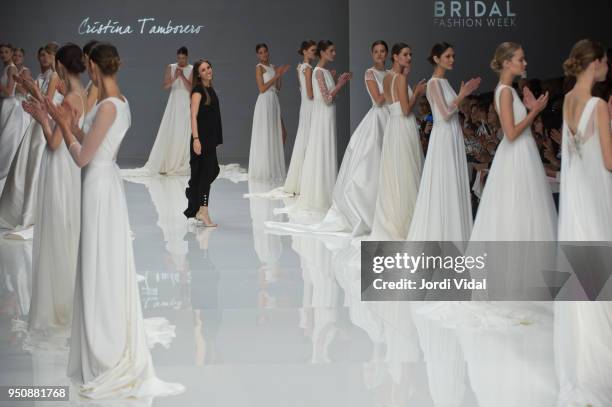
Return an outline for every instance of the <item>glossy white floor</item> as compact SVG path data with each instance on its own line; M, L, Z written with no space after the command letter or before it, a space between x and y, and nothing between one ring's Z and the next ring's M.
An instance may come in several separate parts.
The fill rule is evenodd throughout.
M180 396L135 402L85 403L89 405L220 406L335 406L460 406L555 406L557 393L552 342L552 313L544 306L540 322L501 329L448 328L423 316L421 304L359 302L359 251L341 240L322 240L306 236L278 236L264 233L263 221L282 218L273 215L273 209L284 203L259 198L243 199L249 184L216 180L211 195L211 214L220 227L212 230L190 224L183 218L185 177L168 177L125 182L138 272L147 278L141 284L141 295L146 316L165 316L176 326L176 337L168 349L155 347L153 354L159 378L184 383L188 390ZM23 337L11 330L12 319L26 319L30 300L31 242L0 241L0 385L47 385L65 382L65 354L29 353L22 348ZM251 191L265 191L269 185L251 185ZM20 407L35 403L21 402ZM45 406L56 403L38 402Z

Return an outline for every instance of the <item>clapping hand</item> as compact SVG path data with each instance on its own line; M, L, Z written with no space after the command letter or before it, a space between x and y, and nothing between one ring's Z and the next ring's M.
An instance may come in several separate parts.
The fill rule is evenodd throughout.
M39 88L36 82L31 78L23 76L23 72L21 75L13 75L15 82L22 86L25 90L37 99L42 100L42 96Z
M459 94L464 97L466 97L472 94L479 87L481 82L481 77L476 77L478 78L472 78L466 82L461 81L461 85Z
M527 108L527 109L532 110L538 112L542 111L546 106L548 102L548 91L536 99L531 91L527 86L523 90L523 102Z
M352 79L353 74L350 72L343 72L338 79L338 84L343 85L345 84Z
M290 65L285 64L274 68L276 73L277 77L281 77L282 76L289 70L290 66Z
M48 114L46 109L44 105L35 99L31 99L28 101L23 101L22 104L23 109L29 114L39 123L44 127L48 122Z
M427 84L427 82L423 79L417 83L414 90L414 96L416 97L420 95L425 93Z
M56 106L53 102L49 96L44 99L46 110L51 117L57 124L63 128L71 128L74 122L78 120L78 114L76 110L68 101L64 100L61 104Z

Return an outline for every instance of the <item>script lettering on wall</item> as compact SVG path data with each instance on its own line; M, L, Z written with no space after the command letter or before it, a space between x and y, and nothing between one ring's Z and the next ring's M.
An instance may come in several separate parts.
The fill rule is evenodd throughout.
M86 16L80 23L77 30L79 35L95 34L98 35L197 35L205 26L196 24L182 24L174 23L171 19L163 22L158 21L155 17L144 17L136 19L133 24L129 24L110 18L100 21Z

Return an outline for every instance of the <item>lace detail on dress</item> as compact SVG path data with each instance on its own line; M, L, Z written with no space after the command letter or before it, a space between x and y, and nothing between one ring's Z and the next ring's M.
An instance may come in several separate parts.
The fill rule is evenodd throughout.
M365 72L365 81L376 81L376 79L372 70L371 69L367 69Z
M568 149L570 158L577 155L582 160L582 150L587 141L592 137L595 132L590 128L583 128L583 124L586 119L590 118L594 109L596 98L591 98L587 103L578 122L577 130L575 134L566 123L568 138ZM587 123L591 123L590 119Z
M318 69L315 73L315 75L319 89L324 100L327 104L331 104L333 100L333 96L331 94L331 90L328 89L326 83L324 73L321 69Z
M435 104L438 109L444 120L449 120L450 117L458 111L457 107L453 106L449 107L445 98L444 93L441 82L443 79L432 78L428 83L427 88L427 93L433 104Z

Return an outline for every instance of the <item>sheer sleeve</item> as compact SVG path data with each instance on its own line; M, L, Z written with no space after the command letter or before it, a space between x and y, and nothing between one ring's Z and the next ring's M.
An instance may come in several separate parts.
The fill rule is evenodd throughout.
M333 101L333 97L331 94L331 90L328 89L326 83L323 71L319 69L319 70L316 71L315 75L318 86L324 100L327 104L331 104Z
M371 69L367 69L365 73L365 81L376 81L374 74Z
M99 107L90 130L84 135L82 144L75 140L69 145L69 151L76 165L81 168L87 165L91 161L115 120L117 113L114 103L109 101L102 104Z
M438 110L441 114L444 120L449 120L450 117L457 112L457 106L448 106L443 93L442 87L439 80L430 80L427 86L427 91L430 95L431 101L436 106Z

